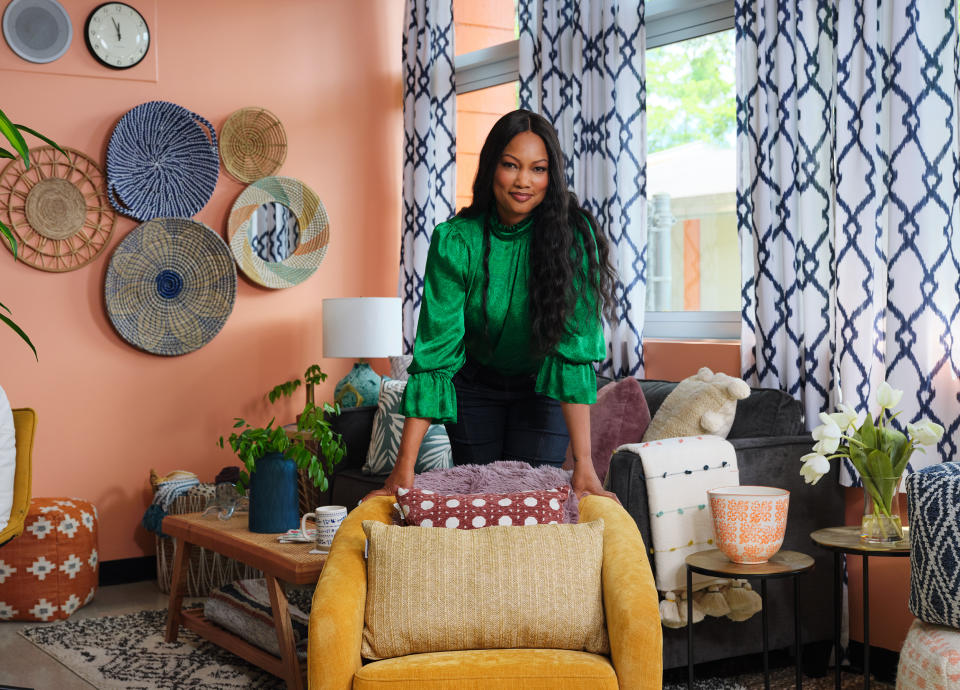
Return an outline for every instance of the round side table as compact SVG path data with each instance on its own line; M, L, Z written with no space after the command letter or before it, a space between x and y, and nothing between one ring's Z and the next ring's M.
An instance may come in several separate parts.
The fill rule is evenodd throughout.
M869 599L869 556L890 557L909 557L910 553L909 530L904 528L904 540L887 544L871 543L860 539L860 526L841 526L821 529L811 533L811 539L820 546L834 552L834 638L836 669L835 674L835 686L837 690L841 689L841 657L840 642L842 582L841 554L846 554L862 556L862 590L864 661L864 689L869 690L870 683Z
M769 662L768 657L767 580L793 576L796 659L796 688L802 688L801 631L799 611L799 580L797 576L813 569L815 562L813 558L803 553L792 551L780 551L763 564L740 564L732 562L718 548L697 552L686 557L687 614L688 626L688 688L693 688L694 670L692 609L692 576L694 572L708 576L739 579L744 578L758 578L761 584L763 645L763 663L765 688L770 688Z

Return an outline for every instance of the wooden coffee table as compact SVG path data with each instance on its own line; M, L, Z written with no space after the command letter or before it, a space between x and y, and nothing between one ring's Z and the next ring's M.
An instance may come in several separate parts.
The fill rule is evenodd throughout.
M313 544L279 544L276 534L257 534L247 530L247 514L242 514L224 522L212 516L202 518L199 513L169 515L163 519L162 530L176 540L175 560L170 593L167 626L165 639L169 642L177 641L180 625L286 681L290 689L303 690L304 681L294 641L287 600L279 580L301 585L317 582L326 560L326 554L310 554ZM279 659L205 619L202 609L182 610L189 554L193 546L205 548L261 570L265 577L281 654Z

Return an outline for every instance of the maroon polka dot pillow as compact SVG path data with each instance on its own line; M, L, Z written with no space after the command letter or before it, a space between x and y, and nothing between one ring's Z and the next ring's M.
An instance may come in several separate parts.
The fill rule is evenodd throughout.
M397 490L397 499L407 524L412 526L472 529L490 526L518 526L540 524L558 524L564 522L564 505L569 493L569 485L553 489L493 494L441 494L434 491L414 488Z

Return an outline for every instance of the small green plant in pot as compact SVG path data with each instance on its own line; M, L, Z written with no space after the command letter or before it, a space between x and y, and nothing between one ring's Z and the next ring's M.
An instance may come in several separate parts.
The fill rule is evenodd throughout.
M274 418L264 427L254 427L242 418L235 418L234 431L227 440L232 449L243 463L238 484L242 494L249 487L251 495L250 502L249 527L251 531L262 533L280 533L300 526L297 495L297 469L304 470L310 481L321 491L325 491L334 466L344 458L346 448L341 435L333 430L329 418L340 413L339 406L326 403L320 406L307 402L297 421L297 433L290 434L281 426L274 426ZM311 442L315 443L316 452L307 446ZM219 446L224 448L224 438L220 437Z

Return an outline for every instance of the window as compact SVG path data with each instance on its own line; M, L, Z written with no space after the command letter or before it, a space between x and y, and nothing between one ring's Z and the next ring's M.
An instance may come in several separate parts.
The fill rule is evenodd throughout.
M647 49L648 213L648 301L644 337L740 338L740 298L739 248L735 211L735 110L733 0L646 0ZM454 0L457 103L457 209L469 204L480 146L497 117L517 107L518 43L516 0L492 0L480 3L469 0Z
M487 0L481 3L474 0L454 0L453 12L455 37L457 97L456 206L457 211L472 202L472 186L476 172L480 149L493 124L504 114L519 107L516 40L518 33L516 0Z

